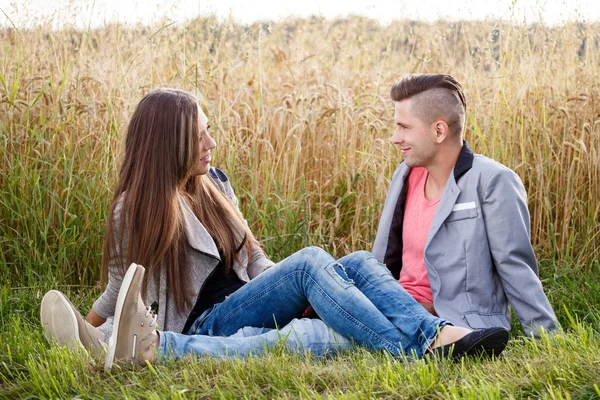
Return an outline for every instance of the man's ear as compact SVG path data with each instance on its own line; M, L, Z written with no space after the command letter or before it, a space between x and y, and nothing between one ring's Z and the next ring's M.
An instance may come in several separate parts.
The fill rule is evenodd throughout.
M442 120L439 120L434 123L433 127L435 131L435 137L436 143L441 144L449 135L449 128L446 122Z

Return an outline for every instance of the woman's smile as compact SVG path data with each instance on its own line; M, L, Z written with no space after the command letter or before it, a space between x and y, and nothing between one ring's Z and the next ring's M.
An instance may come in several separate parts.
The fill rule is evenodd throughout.
M203 163L208 164L211 162L212 158L211 153L208 153L207 155L200 159L202 160L199 160Z

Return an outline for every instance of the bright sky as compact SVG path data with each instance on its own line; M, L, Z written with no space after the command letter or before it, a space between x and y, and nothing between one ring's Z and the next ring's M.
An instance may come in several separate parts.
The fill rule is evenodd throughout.
M51 15L55 25L60 25L61 21L73 21L80 27L89 26L96 27L108 22L136 23L167 19L171 21L181 22L197 16L213 13L222 18L232 17L239 22L250 23L259 20L280 20L288 16L308 16L315 15L330 18L352 14L364 15L378 20L384 24L397 19L415 19L427 21L434 21L441 18L453 20L462 19L501 19L521 23L543 22L554 25L569 20L600 21L600 3L596 0L402 0L299 0L292 1L278 0L75 0L0 0L0 27L13 23L18 27L31 25Z

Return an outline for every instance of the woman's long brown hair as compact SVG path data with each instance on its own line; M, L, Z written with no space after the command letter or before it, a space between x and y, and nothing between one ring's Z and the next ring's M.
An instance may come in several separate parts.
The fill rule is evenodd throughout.
M239 212L231 202L210 180L207 175L191 176L189 172L192 166L199 162L201 135L198 123L198 101L191 93L175 89L158 89L147 94L139 103L130 121L127 131L124 158L109 214L108 222L105 234L102 267L102 283L106 284L110 264L123 259L120 249L127 243L127 252L124 263L117 264L123 274L132 261L144 266L147 272L144 279L143 290L144 294L150 277L157 283L164 269L169 293L174 299L179 313L192 304L192 289L190 285L186 235L182 210L179 203L178 193L184 197L200 221L215 240L223 256L226 269L231 268L233 262L238 260L239 252L244 248L248 251L256 242ZM121 197L121 206L119 210L115 210Z

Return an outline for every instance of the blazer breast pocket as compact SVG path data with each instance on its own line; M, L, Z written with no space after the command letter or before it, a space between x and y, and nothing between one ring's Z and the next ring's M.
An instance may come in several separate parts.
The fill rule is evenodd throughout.
M472 202L456 203L453 207L451 212L445 222L451 222L456 221L473 218L476 218L478 215L476 203L473 200Z

